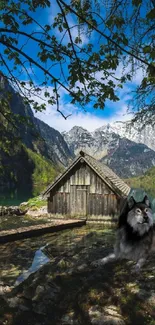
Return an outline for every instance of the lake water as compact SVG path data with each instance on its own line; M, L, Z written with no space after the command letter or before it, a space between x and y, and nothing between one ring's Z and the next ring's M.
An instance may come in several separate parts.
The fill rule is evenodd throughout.
M0 206L3 205L9 206L12 205L19 205L20 203L28 201L29 199L34 197L38 195L42 192L40 188L40 191L38 187L36 189L32 191L27 189L27 190L24 191L22 190L1 191L0 189ZM154 197L151 192L150 194L147 190L145 193L145 189L135 188L137 189L131 189L130 196L133 195L137 201L140 200L142 200L145 194L147 194L150 198L151 202L152 202ZM155 206L155 202L153 202L153 206ZM155 208L154 209L155 211Z
M27 190L28 191L18 190L14 190L10 191L0 191L0 206L9 206L13 205L16 206L23 202L29 201L27 200L31 198L34 196L32 192Z

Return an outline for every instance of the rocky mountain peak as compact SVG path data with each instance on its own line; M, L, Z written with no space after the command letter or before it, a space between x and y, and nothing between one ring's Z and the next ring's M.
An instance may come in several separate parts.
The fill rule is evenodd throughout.
M83 128L82 127L74 126L69 132L63 133L64 138L68 145L72 153L77 154L78 154L80 150L84 150L89 154L94 154L94 149L96 141L93 137L90 132Z
M64 137L71 151L76 154L82 149L95 158L100 160L109 165L119 176L124 177L129 177L138 175L142 175L147 169L155 165L155 130L153 126L146 126L143 128L140 127L140 124L136 123L132 125L128 122L122 122L118 121L110 124L106 124L92 132L90 132L80 127L75 127L70 131L65 133Z
M103 126L97 129L93 132L93 135L97 133L104 132L108 133L106 134L113 133L117 134L121 137L124 137L137 143L142 143L146 145L152 149L155 150L155 125L151 124L143 126L140 121L132 123L132 125L130 121L123 122L121 121L117 121L110 124L103 125Z
M130 177L137 176L144 174L147 170L153 166L155 166L155 151L154 151L143 144L138 144L126 138L120 138L116 146L113 151L109 151L107 155L107 156L102 158L101 161L105 163L122 178L126 178Z

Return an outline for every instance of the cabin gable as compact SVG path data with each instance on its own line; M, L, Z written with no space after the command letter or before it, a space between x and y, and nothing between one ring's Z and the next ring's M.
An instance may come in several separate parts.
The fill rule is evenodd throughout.
M87 216L92 215L99 216L113 216L118 213L119 207L120 198L103 180L87 163L82 157L73 168L71 168L59 182L49 191L48 196L48 212L54 214L59 214L71 216Z

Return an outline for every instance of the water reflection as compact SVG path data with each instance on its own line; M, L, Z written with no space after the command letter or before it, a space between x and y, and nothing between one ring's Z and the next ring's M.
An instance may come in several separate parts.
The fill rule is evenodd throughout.
M16 206L23 202L27 201L34 196L31 190L29 189L23 191L23 189L19 190L15 189L5 191L0 189L0 206L9 206L13 205Z
M69 268L74 264L78 265L79 261L83 260L83 263L87 262L87 258L91 253L91 249L96 243L96 238L102 238L102 245L104 241L103 238L104 235L106 246L112 237L106 238L109 234L113 236L114 231L111 229L105 228L104 224L91 224L86 226L70 230L66 230L59 232L38 237L0 245L1 266L0 273L0 278L3 285L17 285L24 280L31 274L50 261L52 270L55 269L55 273L61 264L61 267Z
M15 286L19 285L22 281L26 280L29 276L31 274L35 272L41 267L49 261L49 258L43 253L42 248L43 250L46 246L46 245L42 247L35 252L34 259L33 259L31 267L26 271L19 276L15 282Z
M0 187L0 206L2 205L9 206L14 205L18 205L23 202L27 201L31 198L38 196L43 190L46 186L41 184L39 185L32 187L34 188L27 187L9 190L4 190L4 189Z

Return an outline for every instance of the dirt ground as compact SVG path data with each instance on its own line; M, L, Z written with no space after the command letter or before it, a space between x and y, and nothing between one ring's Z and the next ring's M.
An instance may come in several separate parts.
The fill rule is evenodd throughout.
M92 225L76 229L62 232L59 238L57 237L50 240L50 236L46 237L48 244L43 250L44 254L49 257L49 262L36 272L32 274L21 284L0 296L0 320L2 324L13 325L45 325L68 325L72 324L83 325L92 324L97 325L108 324L155 325L155 256L150 257L146 264L138 274L133 274L131 270L133 263L124 261L110 263L99 268L95 268L91 266L91 262L108 254L112 250L115 234L115 230L110 228L105 228L101 225Z

